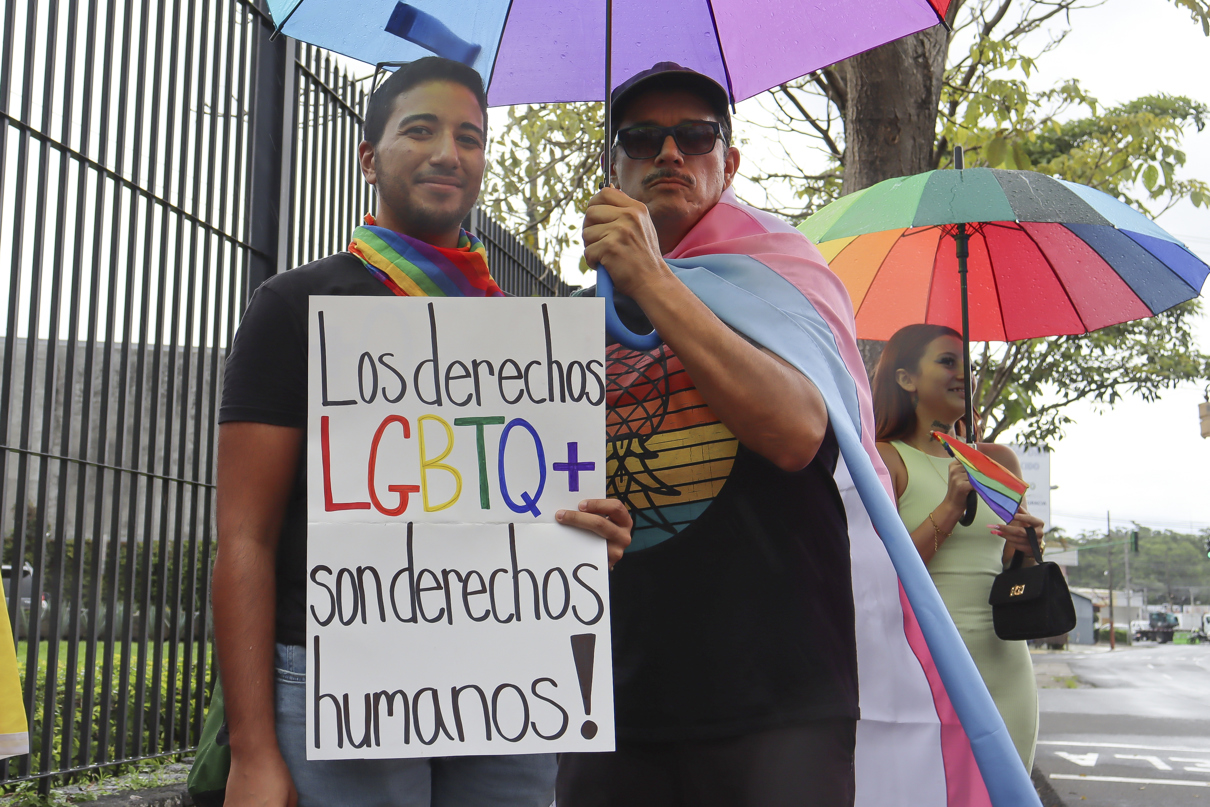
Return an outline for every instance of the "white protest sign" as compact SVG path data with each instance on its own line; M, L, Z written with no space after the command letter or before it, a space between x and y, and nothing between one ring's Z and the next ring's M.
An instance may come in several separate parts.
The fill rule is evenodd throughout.
M605 396L603 303L595 299L311 297L309 314L307 755L311 759L390 758L612 750L614 742L606 544L595 535L555 523L554 512L605 495Z

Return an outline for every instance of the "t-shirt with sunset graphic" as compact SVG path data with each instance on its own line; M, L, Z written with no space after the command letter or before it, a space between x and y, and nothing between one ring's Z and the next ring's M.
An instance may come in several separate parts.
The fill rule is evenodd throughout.
M635 521L629 552L651 547L676 534L703 513L722 488L734 464L738 441L704 403L681 363L665 344L650 353L633 351L614 344L607 351L607 496L624 501Z

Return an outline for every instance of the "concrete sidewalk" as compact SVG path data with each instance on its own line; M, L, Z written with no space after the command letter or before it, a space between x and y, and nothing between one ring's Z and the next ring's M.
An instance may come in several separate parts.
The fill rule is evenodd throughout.
M187 792L184 784L132 791L100 797L87 803L96 807L182 807L192 807L194 802Z

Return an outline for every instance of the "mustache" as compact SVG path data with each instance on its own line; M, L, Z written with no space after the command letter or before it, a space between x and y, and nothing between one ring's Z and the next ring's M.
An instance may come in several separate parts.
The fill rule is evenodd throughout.
M458 180L458 172L456 171L434 170L429 170L415 177L415 181L422 182L434 178L438 178ZM458 187L463 187L465 183L461 181L458 181Z
M669 167L665 167L656 169L643 178L643 186L649 186L660 180L669 178L678 180L692 187L696 185L695 177L691 174L685 172L681 172Z

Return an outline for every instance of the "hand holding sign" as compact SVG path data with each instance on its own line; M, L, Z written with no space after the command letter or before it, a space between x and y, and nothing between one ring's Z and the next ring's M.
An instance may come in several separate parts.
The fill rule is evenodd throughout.
M633 525L633 519L623 503L615 499L590 499L580 503L578 510L561 510L556 513L557 520L561 523L595 533L607 541L610 570L616 564L631 541Z

